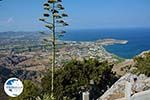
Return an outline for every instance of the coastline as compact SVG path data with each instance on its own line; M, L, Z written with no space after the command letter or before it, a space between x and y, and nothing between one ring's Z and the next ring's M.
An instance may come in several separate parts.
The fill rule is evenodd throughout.
M84 50L88 50L86 51L88 52L86 56L84 55L82 55L83 51L84 52L82 49L76 50L78 51L80 50L82 53L78 54L81 55L77 57L82 58L88 57L91 58L96 58L100 60L100 61L107 60L110 62L120 62L125 60L125 58L120 57L111 52L107 51L104 46L106 46L118 44L124 44L122 45L129 43L127 42L129 41L125 40L110 39L110 38L108 39L101 39L94 41L63 41L63 44L64 43L68 45L68 46L72 46L76 47L77 46L81 48L84 48ZM60 42L61 44L62 41ZM75 50L70 50L73 51Z

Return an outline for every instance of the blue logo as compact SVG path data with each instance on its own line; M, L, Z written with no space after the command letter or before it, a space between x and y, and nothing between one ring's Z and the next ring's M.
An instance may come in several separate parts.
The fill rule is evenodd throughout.
M23 89L23 85L21 81L19 79L15 78L11 78L7 80L4 85L4 89L7 95L11 97L16 97L20 95L22 93Z

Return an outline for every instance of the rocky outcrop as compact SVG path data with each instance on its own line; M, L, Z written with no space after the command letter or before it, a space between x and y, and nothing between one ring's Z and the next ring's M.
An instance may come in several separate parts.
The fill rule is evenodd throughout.
M41 73L36 71L32 71L26 70L23 68L23 66L18 67L18 63L19 64L29 59L29 57L16 55L12 55L14 56L8 56L0 58L0 100L7 100L7 97L4 92L3 88L4 84L7 79L12 77L16 77L22 80L28 79L27 80L39 81L38 78L41 77Z
M0 59L0 64L4 66L11 67L9 66L13 67L22 62L28 60L26 59L30 59L25 56L21 56L13 55L11 56L7 56Z
M112 86L112 87L105 92L98 100L115 100L119 98L123 98L125 95L125 84L127 81L131 81L129 82L133 83L133 80L136 76L139 86L138 84L139 88L138 86L139 91L143 91L148 90L150 89L150 78L145 76L145 75L142 74L138 76L137 76L133 74L129 73L127 74L122 77L113 85Z
M14 55L12 56L7 56L0 59L0 83L4 83L7 79L11 77L15 77L19 78L23 80L25 79L34 80L38 77L42 76L41 75L39 72L35 71L30 71L23 69L25 68L19 68L24 66L17 67L19 66L16 66L24 61L28 60L29 58L25 56L22 56Z

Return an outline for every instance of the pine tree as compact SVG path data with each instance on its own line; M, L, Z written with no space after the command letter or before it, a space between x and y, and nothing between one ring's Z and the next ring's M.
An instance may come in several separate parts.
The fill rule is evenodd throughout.
M45 27L49 29L50 31L50 38L49 40L45 39L45 41L49 43L51 42L52 46L52 61L51 74L52 72L51 79L51 96L53 99L54 83L54 76L56 57L56 39L59 37L65 35L63 34L67 32L63 30L58 30L59 27L68 26L68 23L63 20L65 17L69 17L68 16L64 11L65 8L62 5L62 0L47 0L46 4L45 2L44 5L43 4L45 12L43 15L44 15L44 18L40 18L39 20L45 23Z

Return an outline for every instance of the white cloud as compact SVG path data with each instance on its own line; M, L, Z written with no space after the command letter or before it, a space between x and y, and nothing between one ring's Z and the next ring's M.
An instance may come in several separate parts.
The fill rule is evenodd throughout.
M8 24L14 22L14 21L13 17L9 17L11 18L8 18L6 23Z
M0 19L0 26L5 26L9 25L14 22L15 22L13 17L10 17L6 19Z

